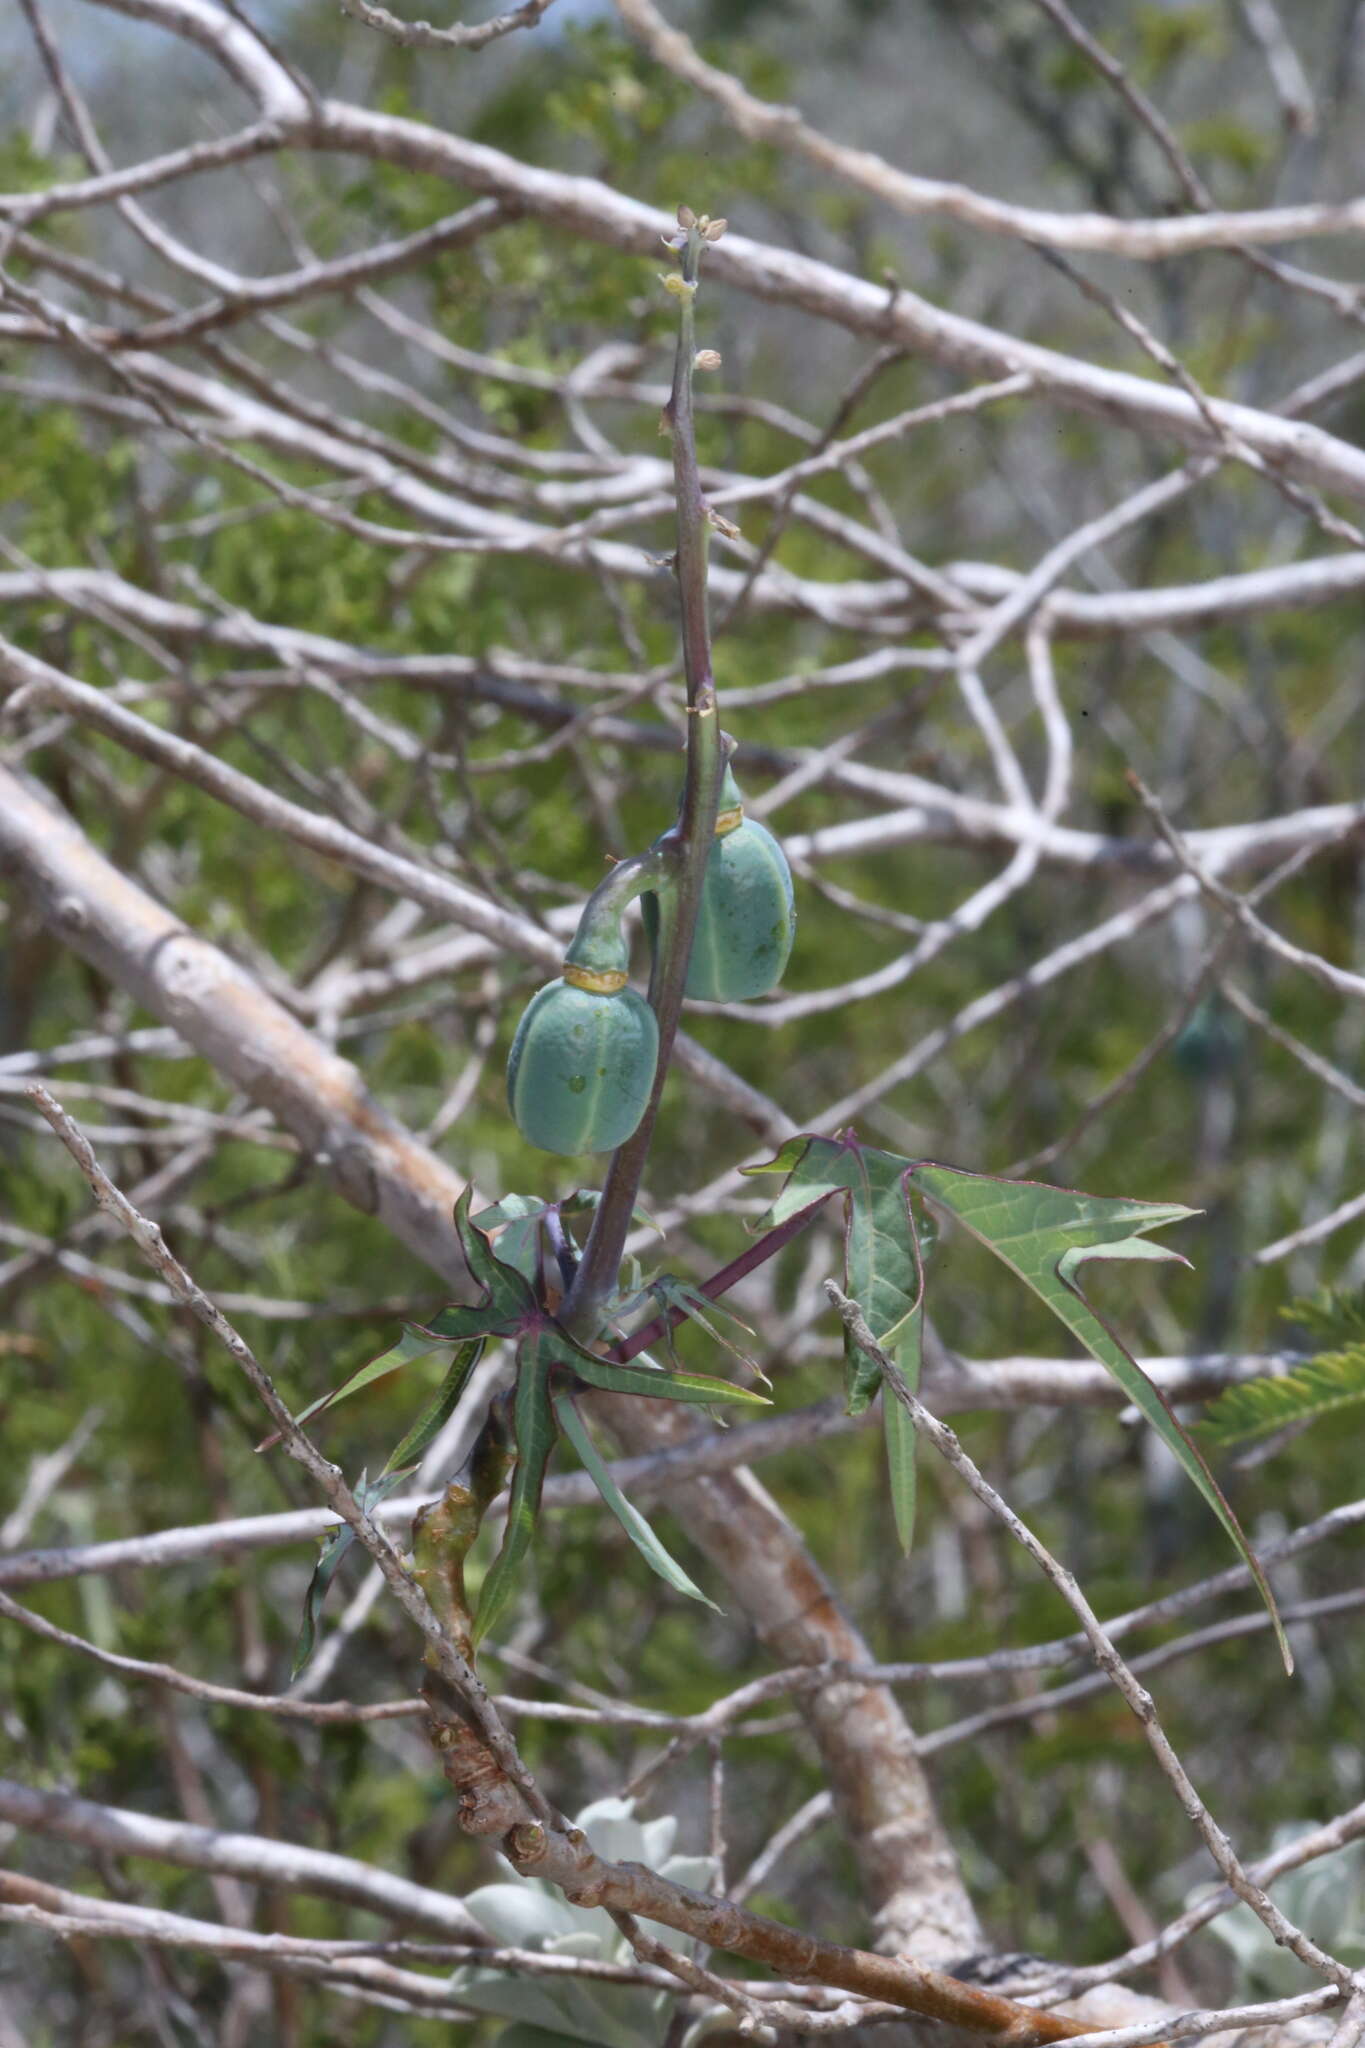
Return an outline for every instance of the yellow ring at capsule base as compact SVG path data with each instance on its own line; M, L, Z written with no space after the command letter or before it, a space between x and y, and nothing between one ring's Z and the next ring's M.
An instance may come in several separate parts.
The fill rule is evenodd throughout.
M739 827L745 817L742 805L719 812L715 827L715 836L719 837L727 835Z
M626 985L629 976L622 970L596 970L576 965L566 961L563 966L562 977L567 984L587 992L611 995L619 993Z

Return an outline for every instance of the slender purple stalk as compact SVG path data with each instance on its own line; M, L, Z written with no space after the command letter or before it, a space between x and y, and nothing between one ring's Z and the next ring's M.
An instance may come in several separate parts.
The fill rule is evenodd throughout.
M738 1257L698 1286L697 1292L711 1300L717 1300L749 1273L772 1257L812 1222L832 1191L826 1191L801 1210L758 1240ZM626 1363L664 1335L666 1330L679 1327L688 1312L681 1308L673 1308L612 1346L606 1354L613 1362Z
M659 848L671 866L674 912L656 955L649 994L659 1025L659 1055L652 1091L644 1116L632 1137L613 1155L596 1215L561 1318L583 1341L591 1342L601 1327L604 1305L615 1288L678 1026L705 870L713 842L724 756L711 660L707 599L708 514L702 494L696 449L692 394L695 341L694 301L705 234L685 208L679 211L686 233L679 284L680 326L672 387L664 418L671 436L677 507L676 561L688 719L686 774L680 817Z

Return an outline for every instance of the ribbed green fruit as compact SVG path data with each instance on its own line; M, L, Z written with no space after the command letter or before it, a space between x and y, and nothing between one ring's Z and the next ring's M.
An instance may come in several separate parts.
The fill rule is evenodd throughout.
M793 947L796 917L792 878L779 842L762 824L746 819L734 829L715 838L707 865L686 984L688 997L725 1002L745 1001L769 992L779 984ZM657 943L659 928L659 897L651 893L641 898L643 920L652 944Z
M507 1069L508 1100L517 1126L527 1141L549 1152L568 1155L613 1151L635 1132L647 1105L658 1059L658 1031L654 1013L640 995L627 986L612 994L590 992L559 978L541 988L526 1007L515 1034Z

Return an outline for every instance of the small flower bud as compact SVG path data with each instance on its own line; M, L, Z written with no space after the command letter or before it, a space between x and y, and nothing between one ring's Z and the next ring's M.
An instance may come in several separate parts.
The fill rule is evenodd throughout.
M711 243L716 243L721 239L728 225L728 220L722 217L708 222L703 232L705 240Z
M686 230L692 229L696 224L696 217L691 208L684 203L680 203L676 210L676 217L680 227Z
M697 288L696 284L675 273L661 276L660 280L666 291L680 300L694 298Z
M698 350L694 357L694 369L701 371L712 371L720 369L722 362L722 358L718 351L709 348Z

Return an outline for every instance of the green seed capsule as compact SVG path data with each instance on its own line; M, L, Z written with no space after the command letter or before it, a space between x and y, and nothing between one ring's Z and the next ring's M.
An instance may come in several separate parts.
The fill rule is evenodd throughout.
M795 937L795 902L790 870L779 843L763 825L744 818L737 790L727 773L717 833L707 864L686 985L688 997L729 1002L750 1000L778 986L787 965ZM659 942L660 897L652 893L641 897L642 918L652 946ZM671 907L665 899L663 918L671 918Z
M518 1025L507 1065L508 1100L517 1126L527 1141L548 1152L567 1155L613 1151L633 1134L643 1116L654 1078L658 1054L658 1030L653 1010L620 976L615 990L603 989L618 976L568 967L565 977L545 985L533 996Z
M744 818L733 830L716 838L708 860L686 986L688 996L717 1001L745 1001L768 992L779 984L791 953L795 934L795 901L790 870L778 840L761 824Z

